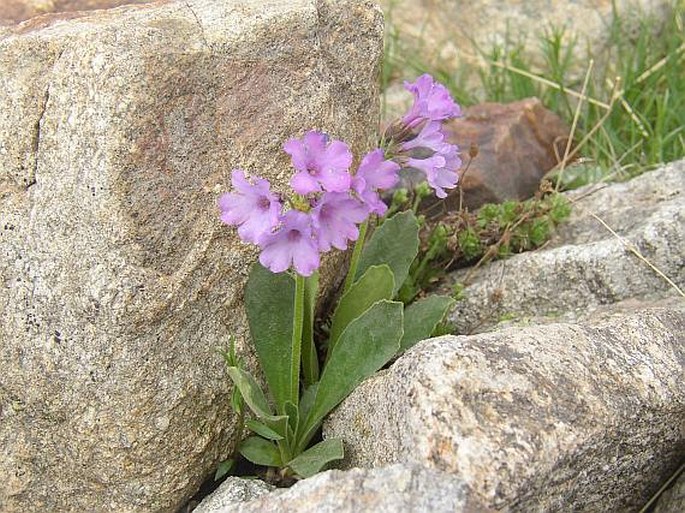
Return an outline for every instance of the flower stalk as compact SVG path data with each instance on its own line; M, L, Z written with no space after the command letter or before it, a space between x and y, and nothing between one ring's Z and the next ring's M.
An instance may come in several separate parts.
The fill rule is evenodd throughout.
M355 243L352 255L351 257L349 269L344 284L343 294L348 292L355 281L355 276L356 276L362 251L368 228L368 220L366 220L359 226L359 235Z
M296 273L295 278L294 308L292 338L291 369L291 402L297 407L299 404L299 391L300 371L304 315L305 291L307 278Z

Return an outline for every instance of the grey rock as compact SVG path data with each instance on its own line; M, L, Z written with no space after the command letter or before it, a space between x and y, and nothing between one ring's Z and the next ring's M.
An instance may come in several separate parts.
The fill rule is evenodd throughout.
M682 473L672 486L665 491L659 498L653 513L682 513L685 509L685 473Z
M107 10L44 15L0 29L0 313L0 510L4 512L172 512L190 497L205 477L231 452L239 435L229 404L230 386L216 348L226 346L231 333L251 370L256 367L247 344L241 293L256 250L239 242L234 230L220 224L215 199L229 187L231 168L240 167L274 181L283 190L293 169L281 146L285 140L314 127L350 142L356 155L370 148L378 118L377 77L382 49L382 15L376 5L366 0L171 0ZM337 275L337 260L333 257L322 272L327 283Z
M324 472L299 482L290 488L278 490L247 502L239 502L211 509L202 509L201 513L421 513L477 513L489 511L474 499L465 484L459 479L445 473L415 465L394 465L383 468L371 469L354 469L347 471L333 470Z
M193 511L193 513L218 513L237 503L246 502L256 499L270 492L274 491L275 487L259 479L247 479L236 477L229 477L210 495L205 498Z
M600 511L638 511L678 466L685 450L685 306L682 302L668 308L656 308L629 315L621 315L593 324L559 324L508 329L471 336L447 336L419 342L387 370L364 382L335 410L324 425L324 437L341 437L346 451L344 466L375 467L397 462L420 464L454 475L465 482L478 499L499 511L531 512Z
M524 322L550 320L580 320L609 305L630 300L657 300L680 295L670 284L628 249L624 241L634 245L644 257L675 283L682 291L685 287L685 160L667 165L627 182L602 186L594 186L574 192L571 196L575 201L570 219L559 227L554 237L545 248L488 264L472 273L468 268L451 274L443 286L447 293L453 283L469 280L464 299L458 302L447 318L459 334L466 334L488 331L504 319ZM600 218L624 240L611 234L592 214Z

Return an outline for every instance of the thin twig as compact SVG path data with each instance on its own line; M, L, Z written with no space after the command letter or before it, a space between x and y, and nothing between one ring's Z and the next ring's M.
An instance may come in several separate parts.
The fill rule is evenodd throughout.
M683 297L685 297L685 292L681 289L667 276L644 256L634 244L620 236L602 219L592 212L588 211L589 214L594 218L626 247L633 254L647 265L662 278Z

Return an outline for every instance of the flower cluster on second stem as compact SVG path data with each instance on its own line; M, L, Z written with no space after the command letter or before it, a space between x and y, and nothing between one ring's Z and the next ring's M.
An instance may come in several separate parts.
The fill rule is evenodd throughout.
M238 233L243 241L256 244L261 248L260 263L276 274L292 267L302 276L309 276L320 266L320 254L335 248L345 251L348 241L356 241L359 235L359 226L372 214L383 215L388 209L378 193L394 186L398 181L401 168L414 168L425 174L428 183L442 199L448 194L444 190L457 187L461 163L458 146L445 142L446 136L442 129L443 121L461 115L460 109L444 86L435 82L430 75L422 75L413 83L405 83L405 88L414 95L413 105L404 117L392 125L386 133L382 147L365 154L355 174L349 172L353 158L347 143L331 139L324 133L310 130L301 138L287 141L284 147L297 171L290 182L295 195L285 199L273 192L268 181L257 176L252 182L239 168L232 172L233 192L222 195L218 201L223 223L238 226Z
M423 74L413 83L405 82L405 88L414 95L414 101L411 108L401 119L390 125L384 137L389 157L403 168L410 168L418 170L424 174L429 185L434 190L438 198L444 198L448 195L445 189L452 189L457 186L462 162L459 156L459 149L456 145L446 142L447 135L443 130L443 122L452 118L461 116L461 109L444 86L435 82L429 74Z

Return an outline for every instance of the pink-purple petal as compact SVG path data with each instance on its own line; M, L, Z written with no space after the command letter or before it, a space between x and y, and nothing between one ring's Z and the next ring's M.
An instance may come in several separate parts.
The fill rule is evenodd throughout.
M262 250L259 261L273 272L283 272L293 265L298 273L304 276L310 276L318 267L320 262L316 241L312 238L311 215L295 210L291 210L282 215L282 224L277 231L263 238L260 243Z
M317 192L321 190L321 186L318 179L305 171L299 171L291 178L290 185L297 194L305 195L313 192Z
M244 242L258 243L262 236L270 232L279 223L279 216L282 206L277 196L270 191L270 186L268 181L260 178L256 178L253 185L246 177L243 170L234 170L232 174L232 185L236 192L228 193L221 196L218 201L218 206L221 212L220 219L226 224L238 226L238 234Z
M332 246L344 251L347 247L347 240L357 240L359 233L357 225L364 221L368 216L368 210L363 203L343 193L325 193L316 205L312 211L312 218L319 249L323 251L329 251Z

